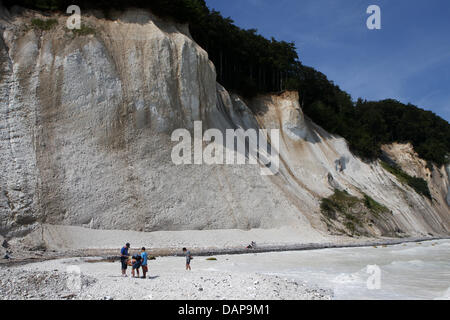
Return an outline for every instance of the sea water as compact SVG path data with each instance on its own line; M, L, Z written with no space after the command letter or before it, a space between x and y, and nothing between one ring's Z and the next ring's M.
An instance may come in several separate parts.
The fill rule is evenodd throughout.
M313 286L330 289L334 292L334 299L450 299L450 240L441 240L416 243L412 242L398 245L388 246L350 248L340 248L300 251L254 254L230 257L227 269L252 271L260 273L277 275L287 279L294 279L305 282ZM369 272L368 266L376 266L379 271L379 287L374 288L373 283L370 277L375 275Z

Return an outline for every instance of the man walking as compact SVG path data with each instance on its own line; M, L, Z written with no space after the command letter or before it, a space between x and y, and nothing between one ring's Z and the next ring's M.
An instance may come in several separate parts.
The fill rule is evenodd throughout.
M185 248L182 249L186 257L186 270L191 270L190 264L192 257L191 253L190 252L190 251Z

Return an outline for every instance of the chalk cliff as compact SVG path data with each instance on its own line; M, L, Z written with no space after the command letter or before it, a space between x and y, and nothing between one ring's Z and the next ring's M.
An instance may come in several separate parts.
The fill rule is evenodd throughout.
M399 181L378 163L365 163L351 153L344 139L330 135L303 115L296 91L259 96L247 102L216 83L215 68L205 51L193 41L186 26L159 19L148 12L129 10L107 20L89 13L82 21L94 31L86 35L75 34L65 27L66 17L55 15L58 25L47 31L30 27L32 17L44 18L38 13L30 11L17 13L0 10L0 234L7 238L24 236L42 224L83 226L96 229L117 229L147 231L163 230L275 228L294 225L302 234L337 232L338 228L327 224L320 210L320 199L330 196L337 188L360 198L366 194L389 209L390 213L365 226L368 235L383 236L448 235L450 230L449 189L449 169L434 167L431 172L409 147L405 157L405 150L397 146L386 147L386 153L409 173L426 178L434 200L427 199ZM276 176L261 176L260 165L173 165L171 158L172 147L171 134L177 128L193 129L194 121L203 121L203 129L251 128L280 129L280 170Z

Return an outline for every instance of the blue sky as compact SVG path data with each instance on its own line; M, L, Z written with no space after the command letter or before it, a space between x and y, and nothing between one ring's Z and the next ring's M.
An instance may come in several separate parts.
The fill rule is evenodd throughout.
M354 100L360 97L370 100L378 100L386 98L394 98L406 103L410 102L424 109L431 110L450 122L450 1L446 0L264 0L206 0L209 7L221 12L223 16L232 18L238 26L246 29L255 28L264 36L294 42L298 49L300 59L303 64L314 67L325 74L345 91L349 92ZM380 5L381 11L381 30L367 30L366 21L369 16L366 12L367 7L372 4Z

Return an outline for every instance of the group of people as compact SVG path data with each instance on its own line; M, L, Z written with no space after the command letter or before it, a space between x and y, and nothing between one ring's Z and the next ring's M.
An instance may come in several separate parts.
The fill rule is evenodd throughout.
M148 271L148 255L145 247L142 247L140 253L130 256L129 251L130 247L130 243L126 243L124 247L121 248L120 255L122 276L127 277L126 271L129 265L132 267L132 277L140 277L139 273L139 269L142 268L143 275L141 278L145 279ZM186 256L186 270L191 270L190 263L193 258L189 250L183 248L182 250L184 255Z
M126 271L128 266L132 266L132 277L136 277L136 272L139 279L139 269L142 268L142 272L143 274L142 278L145 279L148 271L148 255L145 247L141 247L141 252L132 256L129 255L130 244L126 242L126 245L121 249L120 254L121 266L122 272L122 276L126 277Z

